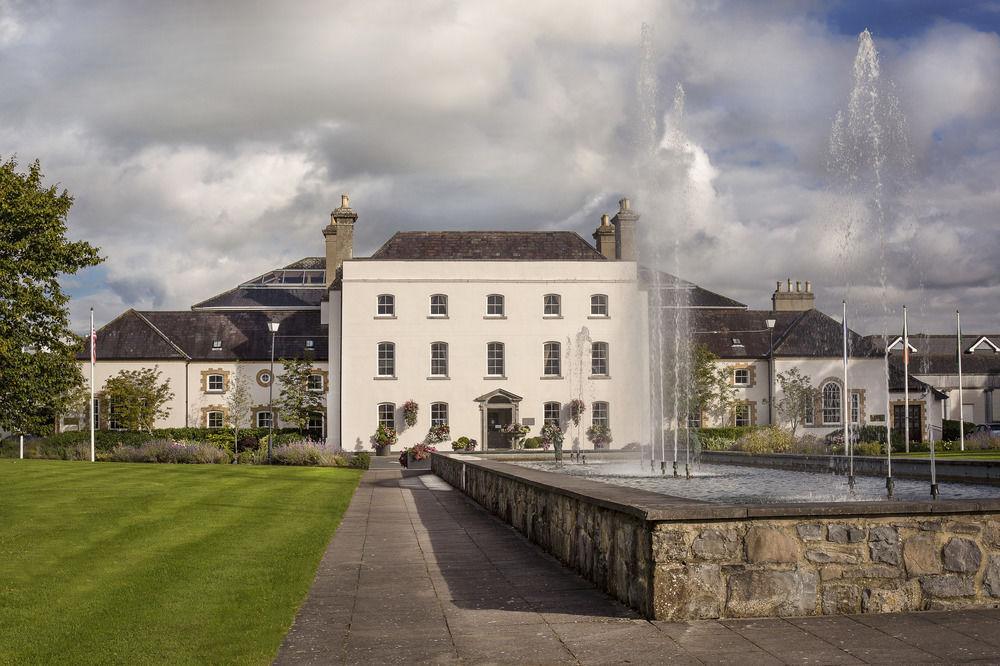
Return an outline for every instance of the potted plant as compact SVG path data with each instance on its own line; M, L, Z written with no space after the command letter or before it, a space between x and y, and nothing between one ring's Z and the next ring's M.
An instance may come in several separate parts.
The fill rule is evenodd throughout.
M376 455L381 456L387 456L392 445L396 444L398 437L394 428L380 424L371 439L373 447L376 451Z
M467 436L462 436L456 440L451 443L453 451L463 452L467 450L470 444L470 440Z
M521 448L524 439L530 431L529 427L518 423L511 423L501 427L501 432L505 434L509 437L511 448L516 449Z
M413 399L406 401L403 406L404 421L407 427L412 427L416 425L419 406Z
M562 447L564 436L563 432L558 425L551 423L547 423L542 426L540 435L543 442L543 446L547 451L551 446L555 451L555 456L556 460L562 460Z
M409 469L431 469L431 453L436 452L436 448L426 443L420 443L406 449L401 453L400 460L400 464Z
M574 425L579 426L581 417L586 410L586 405L582 399L577 398L569 402L569 413Z
M611 443L612 437L610 428L601 424L595 424L586 430L586 435L589 441L594 444L595 448L604 448Z

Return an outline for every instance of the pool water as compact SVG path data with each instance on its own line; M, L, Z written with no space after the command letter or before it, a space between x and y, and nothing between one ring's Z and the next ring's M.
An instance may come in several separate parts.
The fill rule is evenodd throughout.
M829 473L804 472L732 465L692 464L692 479L685 478L683 462L678 465L680 476L672 476L671 462L667 466L667 477L657 473L651 472L649 463L593 460L585 463L545 461L522 461L511 463L534 469L583 477L596 481L690 499L720 503L759 504L797 502L818 502L881 501L886 499L885 479L881 477L855 476L855 489L849 488L846 476ZM1000 486L939 482L940 500L1000 498ZM894 500L930 500L930 480L895 479Z

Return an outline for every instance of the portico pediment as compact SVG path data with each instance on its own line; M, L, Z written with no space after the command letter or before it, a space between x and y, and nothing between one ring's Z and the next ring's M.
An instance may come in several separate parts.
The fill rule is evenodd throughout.
M498 388L475 399L476 402L487 403L496 398L505 398L507 402L514 403L520 402L523 398L506 390Z

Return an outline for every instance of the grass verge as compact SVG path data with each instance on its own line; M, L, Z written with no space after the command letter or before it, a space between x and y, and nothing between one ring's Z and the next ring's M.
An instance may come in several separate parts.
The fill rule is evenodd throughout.
M218 465L96 464L66 461L0 459L0 663L270 663L307 591L325 547L348 504L362 472L350 469Z

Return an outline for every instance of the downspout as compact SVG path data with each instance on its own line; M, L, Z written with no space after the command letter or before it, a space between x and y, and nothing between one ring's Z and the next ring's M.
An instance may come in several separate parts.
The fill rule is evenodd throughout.
M189 428L189 370L190 360L186 360L185 365L184 399L184 427Z

